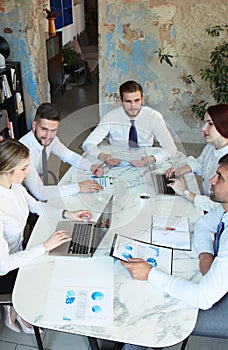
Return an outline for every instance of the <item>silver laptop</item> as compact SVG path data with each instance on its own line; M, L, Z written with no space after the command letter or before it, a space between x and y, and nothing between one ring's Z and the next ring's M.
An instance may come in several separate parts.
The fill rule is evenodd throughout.
M59 256L66 256L87 257L91 257L95 252L99 244L106 234L111 224L112 212L112 207L113 197L112 195L108 202L103 211L96 222L92 222L85 223L76 221L72 221L68 220L58 222L56 230L60 230L63 229L69 232L72 236L72 241L65 243L49 252L50 255Z

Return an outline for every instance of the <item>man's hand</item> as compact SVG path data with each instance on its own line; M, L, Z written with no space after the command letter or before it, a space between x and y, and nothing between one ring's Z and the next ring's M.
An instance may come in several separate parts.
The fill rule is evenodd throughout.
M110 166L114 166L120 163L121 161L121 160L117 158L114 158L110 155L112 154L107 154L102 152L102 153L99 154L98 159L102 160L104 162L108 165Z
M136 167L141 167L146 166L147 162L147 160L145 156L144 156L139 160L129 160L129 163Z
M129 271L131 275L134 279L143 280L143 281L148 279L148 275L150 271L152 268L152 266L144 260L140 258L130 258L129 257L128 262L121 262L123 266L125 266Z
M79 182L80 190L80 192L94 192L98 191L103 190L103 187L99 185L97 181L93 180L87 180L85 181Z
M208 272L211 266L213 261L214 261L214 256L210 253L208 253L204 252L206 253L201 253L199 256L199 262L200 272L204 275Z
M182 196L184 195L184 190L185 192L186 188L185 182L183 178L172 178L168 179L173 182L168 183L167 186L167 187L171 187L175 192L176 193Z
M192 171L189 165L187 164L179 168L174 166L166 170L166 175L168 178L175 177L173 176L178 177L179 177L187 173Z
M104 165L102 164L93 164L90 169L91 169L91 172L98 177L99 177L103 176L104 172L104 170L102 166Z

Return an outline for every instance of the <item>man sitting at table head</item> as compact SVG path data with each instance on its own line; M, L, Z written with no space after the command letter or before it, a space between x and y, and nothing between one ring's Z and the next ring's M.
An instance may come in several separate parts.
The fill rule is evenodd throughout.
M104 189L96 181L88 180L77 183L73 183L61 186L59 185L53 185L43 184L40 175L43 174L42 151L46 148L47 159L51 152L64 161L75 167L81 169L91 171L98 176L102 176L103 170L100 164L94 165L78 154L70 150L60 142L59 138L56 135L60 120L60 113L57 107L51 103L43 103L38 108L34 119L32 123L32 130L25 135L19 141L29 148L30 154L30 162L29 166L30 172L27 176L25 182L25 186L36 199L43 201L56 198L60 196L68 196L77 194L79 192L93 192Z
M128 259L130 262L121 262L129 271L134 279L147 280L151 285L160 290L197 308L203 309L208 311L200 312L196 327L201 328L200 323L206 322L208 323L212 322L218 327L220 322L227 322L228 312L228 248L228 153L219 160L219 165L215 176L210 179L211 188L210 191L210 197L213 201L223 204L205 215L196 223L194 231L194 242L198 253L200 270L203 276L200 282L196 283L177 277L167 275L153 267L142 259ZM125 344L122 350L147 349L135 345Z
M148 157L150 162L159 161L171 155L176 153L176 146L170 133L167 128L166 124L161 113L149 107L142 106L144 99L142 86L138 83L134 81L127 81L119 87L121 107L112 110L104 116L96 128L88 137L84 142L82 148L88 153L112 166L117 165L120 161L120 159L112 157L111 154L101 152L98 146L108 135L110 144L121 146L121 145L133 147L144 146L153 146L155 137L162 147L161 154ZM134 160L130 162L136 166L142 166L146 165L146 158L142 156L141 160Z

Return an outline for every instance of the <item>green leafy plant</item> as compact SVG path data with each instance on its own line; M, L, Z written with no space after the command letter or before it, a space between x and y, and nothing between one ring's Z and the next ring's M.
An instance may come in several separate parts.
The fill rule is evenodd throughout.
M66 66L69 73L73 73L74 70L81 66L82 62L81 54L70 47L68 46L62 47L63 61Z
M173 65L170 59L174 57L168 53L164 53L163 49L164 51L164 49L159 48L157 52L156 50L155 53L157 53L159 56L160 63L162 63L164 61L172 67L173 67Z
M205 67L200 69L200 75L201 79L209 83L211 93L217 103L228 103L228 42L224 42L216 47L214 49L210 54L209 65ZM194 114L201 119L203 119L205 114L208 103L203 100L198 103L191 106L191 109ZM220 36L221 32L228 31L228 25L215 25L217 26L212 26L206 30L208 34L213 37L216 37ZM173 66L171 60L173 56L167 53L164 53L164 49L160 49L156 52L159 56L160 64L164 61L172 67ZM180 78L187 84L196 83L192 75L183 74Z

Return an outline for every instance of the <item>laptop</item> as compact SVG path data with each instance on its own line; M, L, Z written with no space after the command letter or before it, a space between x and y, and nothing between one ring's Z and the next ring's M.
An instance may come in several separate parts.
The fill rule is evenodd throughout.
M49 255L56 256L66 256L87 257L91 257L95 252L101 241L107 233L111 225L112 211L113 196L111 196L107 204L96 222L91 221L87 223L76 221L67 220L58 222L56 230L64 229L70 233L72 237L71 241L63 244L60 246L55 248L49 252Z
M155 191L156 194L162 194L171 195L175 195L175 191L170 187L167 186L168 183L171 182L168 177L164 174L160 173L151 173L151 176Z

